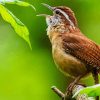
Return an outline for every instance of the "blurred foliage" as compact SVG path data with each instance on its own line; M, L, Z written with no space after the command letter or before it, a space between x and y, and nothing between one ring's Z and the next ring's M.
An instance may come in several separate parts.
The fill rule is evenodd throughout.
M34 9L35 9L34 6L33 6L30 4L29 3L17 0L1 0L0 3L0 13L3 19L7 22L11 24L11 25L14 29L17 34L21 37L29 44L30 48L32 48L31 45L29 38L29 32L27 28L15 15L4 6L6 3L9 4L15 4L19 6L29 7L30 6Z
M100 1L98 0L24 0L34 5L37 11L33 13L33 9L29 8L17 7L19 6L13 5L7 5L5 6L15 14L28 28L30 32L30 38L33 50L31 51L27 43L22 39L18 36L8 23L5 23L0 16L0 100L49 100L53 99L56 100L60 100L58 96L57 96L52 92L50 88L52 85L56 85L58 87L63 91L64 91L68 83L73 80L69 77L66 77L56 69L55 65L53 61L51 51L51 47L50 43L46 34L46 29L47 27L45 23L45 19L41 17L37 17L36 15L42 13L52 14L53 13L46 8L41 5L41 3L46 3L53 6L64 5L70 7L75 13L78 20L78 23L81 30L84 34L99 44L100 42L100 5L99 7ZM93 85L93 79L90 77L83 80L81 81L89 85Z
M89 86L82 89L81 89L75 93L73 97L77 96L78 95L85 94L89 97L93 97L100 96L100 84L96 84L98 85Z

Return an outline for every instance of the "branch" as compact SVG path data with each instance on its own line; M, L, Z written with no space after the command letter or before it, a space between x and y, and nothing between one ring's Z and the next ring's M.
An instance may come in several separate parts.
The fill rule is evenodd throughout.
M65 99L66 95L57 88L58 87L53 86L52 89L62 100L70 100L72 99L72 97L68 97L68 99ZM79 94L74 98L77 100L94 100L96 99L92 97L88 97L88 95L86 94ZM76 85L73 87L72 94L73 95L81 89L85 88L85 86L81 85ZM69 99L69 98L70 98L71 99Z
M57 95L63 99L64 99L65 95L64 93L59 90L56 86L52 86L51 88Z

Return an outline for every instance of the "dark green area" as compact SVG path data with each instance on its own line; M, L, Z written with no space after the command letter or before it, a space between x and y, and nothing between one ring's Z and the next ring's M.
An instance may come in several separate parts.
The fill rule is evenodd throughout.
M52 85L56 85L58 87L63 91L64 91L68 83L72 81L73 80L68 77L66 77L56 69L55 65L52 58L51 51L51 45L46 34L46 30L47 26L46 27L45 19L42 17L36 17L37 14L43 13L52 14L52 12L48 10L48 9L41 5L41 3L45 3L49 4L53 6L64 5L69 7L72 8L75 13L78 20L78 23L81 30L84 34L99 44L100 44L100 1L98 0L24 0L34 5L37 11L36 12L31 8L20 7L16 5L6 5L6 7L12 11L28 28L30 32L30 38L33 50L31 51L28 45L23 39L19 37L8 23L6 23L0 16L0 100L60 100L58 96L57 96L52 92L50 88ZM93 80L92 78L88 78L84 80L81 81L89 85L93 85Z

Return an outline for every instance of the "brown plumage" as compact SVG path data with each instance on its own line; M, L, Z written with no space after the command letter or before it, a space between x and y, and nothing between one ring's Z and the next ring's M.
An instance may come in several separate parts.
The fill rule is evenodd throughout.
M67 52L83 62L84 63L89 66L91 66L95 68L96 67L100 68L100 49L98 45L89 39L84 36L81 36L73 34L64 34L63 37L63 47L66 53L67 53Z
M77 25L77 20L76 20L74 12L69 8L65 6L59 6L56 8L54 9L60 9L67 13L69 17L73 22L76 27ZM62 17L63 17L63 16L62 15Z
M42 4L47 7L54 12L52 16L48 15L44 15L46 16L46 20L48 25L47 33L52 45L52 52L54 60L57 66L65 75L69 75L76 78L75 79L74 82L69 85L68 90L71 90L76 83L83 77L89 74L90 73L92 73L96 84L98 83L98 73L100 70L100 45L99 47L96 43L89 39L84 35L82 33L78 27L76 18L73 12L70 8L64 6L52 7L46 4ZM98 98L96 99L98 100Z

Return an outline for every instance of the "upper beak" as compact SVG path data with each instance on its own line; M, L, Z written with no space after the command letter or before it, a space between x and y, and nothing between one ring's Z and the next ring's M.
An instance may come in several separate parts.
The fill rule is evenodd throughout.
M41 3L42 5L46 7L52 11L54 11L55 7L51 7L50 5L43 3ZM44 14L38 14L40 15L36 15L39 16L50 17L50 15Z
M56 8L55 7L51 7L50 5L43 3L41 3L42 5L46 7L52 11Z

